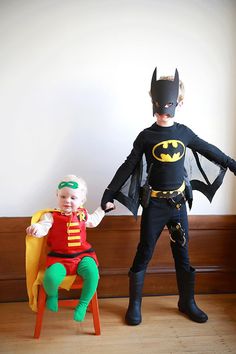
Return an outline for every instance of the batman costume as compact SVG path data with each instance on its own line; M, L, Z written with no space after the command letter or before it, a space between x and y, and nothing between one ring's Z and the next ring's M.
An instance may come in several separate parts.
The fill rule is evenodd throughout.
M126 323L130 325L138 325L141 321L141 311L142 291L146 269L151 259L157 241L165 225L168 227L171 239L170 243L175 265L177 282L179 294L178 308L192 320L198 322L206 322L209 317L195 304L194 295L195 271L190 264L188 252L188 222L186 204L187 199L191 208L192 198L191 189L197 189L202 192L211 200L222 182L227 168L236 174L236 161L226 155L215 146L199 138L193 131L183 124L175 123L169 126L162 126L155 123L140 133L134 141L133 148L126 160L119 168L108 187L104 193L101 204L104 209L107 202L112 202L115 198L126 206L136 215L140 203L139 192L143 177L143 159L145 155L146 165L146 171L151 171L148 182L150 186L150 201L147 207L143 208L141 221L140 240L132 266L129 273L129 288L130 294L129 305L126 315ZM176 70L174 80L156 80L156 68L153 74L151 86L151 94L153 105L153 115L173 117L178 103L179 85L178 71ZM201 156L210 161L215 168L214 175L209 179L204 170L204 164ZM185 162L186 152L188 156L188 161L193 160L203 180L196 180L193 175L193 168Z

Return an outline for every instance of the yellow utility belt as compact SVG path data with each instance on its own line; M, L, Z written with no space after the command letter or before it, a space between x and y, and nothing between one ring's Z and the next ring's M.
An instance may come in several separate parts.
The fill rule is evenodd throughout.
M158 198L171 198L175 197L180 194L184 192L185 188L185 182L183 182L181 186L176 190L170 191L158 191L152 190L151 195L151 197Z

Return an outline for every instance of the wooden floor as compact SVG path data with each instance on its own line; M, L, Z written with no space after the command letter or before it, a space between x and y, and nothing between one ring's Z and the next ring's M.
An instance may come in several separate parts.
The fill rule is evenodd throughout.
M0 304L1 321L0 326L0 353L9 354L47 354L84 354L88 353L97 354L138 354L187 353L205 354L216 353L222 354L227 353L236 353L236 294L229 294L225 295L198 295L196 298L199 306L209 314L209 321L204 324L193 323L176 310L177 296L143 297L143 321L141 325L132 327L125 325L123 320L128 300L127 298L111 299L99 299L102 336L93 336L93 330L91 313L87 313L85 321L81 324L74 322L72 309L61 308L58 313L45 312L43 327L40 339L32 339L34 327L35 315L28 307L27 303L4 303Z

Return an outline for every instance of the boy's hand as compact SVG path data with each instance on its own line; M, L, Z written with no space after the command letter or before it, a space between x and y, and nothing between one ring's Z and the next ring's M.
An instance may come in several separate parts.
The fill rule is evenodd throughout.
M101 206L104 211L108 210L107 209L107 204L109 203L113 204L113 205L114 208L114 206L113 201L114 203L113 197L114 199L114 195L115 193L114 192L108 189L106 189L103 195L101 202Z
M108 202L106 204L105 213L109 212L113 210L115 210L115 206L114 203Z

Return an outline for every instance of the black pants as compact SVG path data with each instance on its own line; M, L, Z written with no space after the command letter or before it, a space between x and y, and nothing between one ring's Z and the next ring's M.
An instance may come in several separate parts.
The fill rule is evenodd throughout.
M170 242L176 270L182 269L189 272L190 267L188 251L188 220L186 206L184 201L179 209L178 209L169 203L167 199L157 198L152 198L148 207L149 208L143 209L141 222L140 241L138 245L136 254L131 269L132 272L136 273L147 268L149 261L151 260L156 243L159 238L162 231L166 224L171 221L176 222L181 224L181 226L185 233L186 241L185 245L183 246L178 242Z

